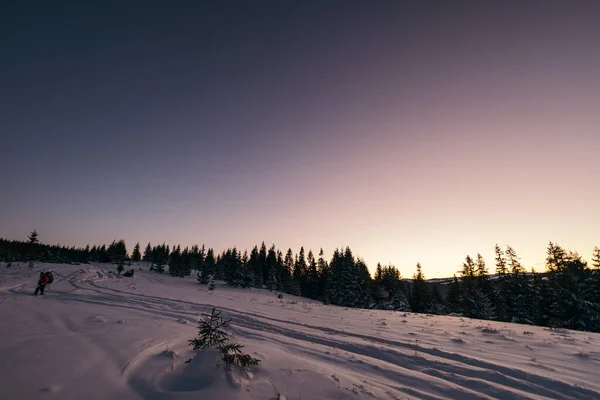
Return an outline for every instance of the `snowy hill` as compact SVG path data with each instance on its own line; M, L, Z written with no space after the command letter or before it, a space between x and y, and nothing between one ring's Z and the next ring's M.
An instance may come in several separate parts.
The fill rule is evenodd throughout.
M192 277L176 278L136 269L134 278L115 277L108 265L36 265L34 271L22 264L0 271L0 399L219 399L345 399L600 399L600 334L559 330L446 316L434 316L384 311L345 309L287 295L280 300L275 292L253 289L235 289L220 284L212 293ZM197 336L197 320L215 306L231 319L235 335L248 353L263 361L248 372L234 371L229 374L216 367L217 355L212 351L193 352L187 342ZM43 297L31 296L41 269L53 269L55 280Z

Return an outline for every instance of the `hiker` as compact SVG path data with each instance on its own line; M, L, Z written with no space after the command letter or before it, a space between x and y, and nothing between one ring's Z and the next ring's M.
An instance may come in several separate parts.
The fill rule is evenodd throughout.
M40 276L38 281L38 285L35 290L34 295L37 295L39 291L41 296L42 294L43 296L45 287L49 282L49 276L43 272L40 272Z

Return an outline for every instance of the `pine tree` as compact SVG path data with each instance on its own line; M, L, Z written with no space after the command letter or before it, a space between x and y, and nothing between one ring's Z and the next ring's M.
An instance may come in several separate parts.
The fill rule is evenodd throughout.
M439 284L435 283L430 286L431 288L431 308L430 312L437 315L441 315L446 314L446 308L444 300L440 291Z
M547 251L547 267L549 271L549 285L551 298L550 305L550 323L554 326L580 330L596 331L600 330L600 307L594 300L594 287L590 283L591 271L587 268L587 264L577 253L567 252L559 246L550 242Z
M267 288L272 291L275 290L281 290L281 269L277 261L277 255L274 243L269 250L267 256L266 261L268 268L269 272L268 277Z
M254 276L254 280L256 287L261 288L263 285L263 273L262 269L263 267L260 260L259 253L259 249L255 245L251 252L249 259L249 265L253 272Z
M152 257L152 247L150 242L149 241L145 249L142 260L146 262L150 262Z
M333 253L332 258L329 264L329 278L327 282L326 292L328 292L329 302L334 305L343 305L344 300L345 298L344 291L347 285L344 278L345 273L343 263L343 258L341 252L336 248Z
M448 311L452 313L458 313L462 312L462 308L461 301L462 298L461 287L457 277L454 274L453 280L450 286L446 300Z
M189 271L188 275L191 275L192 270L197 271L199 270L200 264L200 255L199 246L194 244L191 248L189 255L190 264L189 265Z
M215 276L215 271L216 261L214 257L214 252L212 248L209 248L203 263L202 262L201 270L197 273L198 277L198 281L202 284L208 284L210 276Z
M140 245L138 241L134 247L131 258L133 262L137 262L141 261Z
M328 287L328 282L330 278L329 267L327 262L324 257L324 253L322 247L319 253L319 257L317 261L317 269L319 280L318 291L317 298L321 299L324 303L328 304L330 301L330 293L326 290Z
M312 252L310 249L307 258L308 263L307 276L307 285L306 294L308 298L314 299L318 299L319 283L319 278L318 274L317 263Z
M171 276L184 277L183 271L182 264L182 255L181 250L179 245L173 246L173 250L169 256L169 272Z
M496 284L495 302L497 319L501 321L510 321L512 317L512 303L510 291L510 281L508 274L507 264L504 252L497 243L495 247L496 261L496 273L497 277Z
M383 279L383 269L380 263L378 263L376 269L376 271L374 279L377 281L382 281Z
M204 265L206 260L207 254L205 247L205 245L202 245L202 246L197 257L197 264L196 269L197 273L205 269Z
M290 294L297 296L301 296L301 290L302 272L300 266L299 267L298 255L295 255L294 261L294 265L292 274L292 278L290 290Z
M515 250L511 247L507 246L506 254L508 262L509 270L508 280L509 284L509 293L512 304L510 312L511 316L511 321L516 322L520 322L531 323L531 319L532 305L527 301L531 296L529 283L524 268L521 264Z
M486 319L492 319L494 316L493 308L490 300L486 295L482 293L477 284L476 268L475 264L470 256L467 256L463 265L461 291L461 297L460 301L461 305L461 313L466 316L471 318Z
M106 245L102 245L98 251L98 262L103 263L107 263L111 261L110 257L107 250Z
M194 350L202 350L206 348L213 347L218 350L225 365L227 371L233 366L238 366L245 368L258 365L261 360L253 358L249 355L242 352L243 347L233 341L234 338L232 334L228 332L231 320L224 320L217 311L213 308L210 315L205 315L205 318L200 321L198 337L189 341Z
M307 297L307 265L305 256L305 252L303 247L301 247L296 264L295 265L295 269L298 269L297 276L299 280L298 281L300 288L300 295ZM296 270L295 273L296 275Z
M485 303L486 302L489 301L489 306L490 310L486 312L490 319L494 319L496 317L496 313L493 311L494 307L495 300L494 291L489 277L489 273L482 255L478 253L475 264L476 266L476 284L477 288L481 293L481 297Z
M262 273L261 285L262 287L262 283L267 282L268 278L268 266L266 261L267 255L267 249L265 244L263 240L259 253L259 262Z
M592 259L592 263L594 267L594 268L600 270L600 247L595 246Z
M372 304L372 300L371 296L370 289L372 285L372 280L367 266L363 259L357 258L354 264L355 287L358 294L352 307L367 308Z
M161 245L155 246L152 251L151 256L151 271L155 271L162 274L165 270L165 266L167 265L169 258L168 246L164 243Z
M29 268L32 269L34 268L34 260L37 259L37 244L39 243L38 234L36 230L35 230L28 235L29 253Z
M232 252L232 260L235 265L236 276L237 276L234 282L234 286L245 288L252 287L254 284L254 274L248 263L249 259L247 252L244 252L244 255L240 257L240 253L234 248Z
M548 281L543 279L540 273L535 273L535 270L532 270L533 274L532 285L532 292L534 296L532 316L537 325L548 326L551 324L552 317L550 311L552 304L552 296Z
M116 264L117 268L118 274L121 274L124 269L124 264L127 257L127 251L125 241L121 239L117 241L115 239L109 247L108 252L110 256L112 262Z
M293 254L291 248L288 248L283 262L282 275L282 281L284 276L289 278L286 285L285 279L282 283L282 290L287 293L292 293L293 287L292 289L293 283L293 278L292 276L294 268L294 259Z
M413 312L421 313L428 312L430 308L431 304L431 294L430 289L425 279L420 263L417 263L417 270L413 277L411 295L409 299L411 308Z
M549 245L547 249L546 266L549 272L557 272L562 271L565 264L566 254L565 250L559 246L554 244L553 242L549 242Z
M28 237L28 243L32 244L36 244L39 243L38 234L36 230L32 231Z
M331 304L349 307L367 307L371 301L368 297L370 282L370 276L367 268L363 261L355 259L349 247L346 247L343 254L336 248L330 265L331 277L328 288L331 296Z

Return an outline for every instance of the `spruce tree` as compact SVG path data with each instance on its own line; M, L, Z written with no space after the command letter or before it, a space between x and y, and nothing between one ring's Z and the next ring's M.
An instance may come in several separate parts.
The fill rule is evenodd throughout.
M376 269L375 278L374 276L375 281L382 281L383 279L383 269L380 263L378 263Z
M510 321L512 317L512 302L510 290L510 280L508 274L507 264L504 252L497 243L495 247L496 273L497 277L496 282L496 292L494 297L495 301L497 319L501 321Z
M262 273L261 285L268 280L268 266L266 261L267 255L267 249L265 244L263 240L260 248L259 255L259 262Z
M411 295L409 300L412 311L419 313L429 312L431 304L431 294L430 289L425 279L420 263L417 263L416 269L417 268L416 272L413 276L412 286L411 291Z
M461 291L461 313L467 317L481 319L492 319L494 315L493 307L489 298L482 293L477 284L476 265L470 256L467 256L463 265Z
M305 255L304 247L301 247L300 251L298 255L297 264L296 262L295 267L299 270L297 271L299 281L298 281L300 288L300 295L307 297L307 265Z
M512 303L511 308L511 320L515 322L520 322L531 323L532 306L528 300L531 296L529 283L524 268L520 262L515 250L511 247L507 246L506 254L508 262L509 272L509 281L510 287L509 292Z
M461 301L462 296L460 283L457 278L454 274L453 280L450 286L446 300L448 311L452 313L463 313Z
M145 249L142 260L146 262L150 262L152 257L152 247L150 242L149 241Z
M110 256L112 262L116 264L118 273L120 275L124 269L124 264L127 257L127 251L125 241L121 239L117 241L115 239L109 247L108 252Z
M439 284L435 283L430 286L431 288L431 308L429 312L433 313L437 315L442 315L446 313L446 308L445 303L443 297L441 293Z
M180 245L176 245L178 246L173 246L173 250L169 256L169 272L171 276L184 277L182 253L181 250Z
M292 293L293 279L292 275L294 268L294 259L293 254L291 248L288 248L283 262L282 271L282 281L283 279L282 286L283 284L282 290L287 293ZM287 277L287 285L286 283L284 277Z
M592 265L593 265L595 269L600 270L600 247L595 246L592 258Z
M277 255L274 243L269 250L267 256L266 261L268 268L269 272L268 277L267 288L272 291L275 290L281 290L281 269L277 261Z
M318 291L317 298L327 304L330 302L330 297L329 293L326 289L328 288L328 282L330 278L329 267L327 262L324 257L324 253L322 247L319 253L319 257L317 261L317 271L319 279Z
M198 277L198 281L202 284L208 284L210 276L215 276L215 271L216 261L214 256L214 252L212 248L209 248L207 252L203 264L202 262L201 270L197 273Z
M32 244L36 244L39 243L38 234L36 230L32 231L28 237L28 243Z
M292 278L290 290L290 294L297 296L301 296L302 295L301 291L302 271L300 267L298 259L298 255L296 253L294 260L294 265L292 274Z
M343 279L344 272L343 269L343 258L341 252L336 248L333 253L331 261L329 263L329 278L327 281L326 291L328 295L328 301L334 305L342 305L344 298L345 283Z
M307 276L307 286L306 293L307 297L313 299L317 299L319 294L319 278L318 274L317 263L312 252L310 249L307 258L308 263Z
M200 266L200 253L199 246L197 245L193 245L191 249L189 257L190 257L190 270L188 275L191 275L192 271L198 271Z
M280 281L279 283L280 285L278 289L285 292L289 292L289 288L291 280L291 276L290 271L286 270L284 265L283 254L280 250L277 250L277 255L276 260L277 266L279 273Z
M37 259L37 244L39 243L38 234L36 230L35 230L28 235L29 253L29 268L32 269L34 268L34 260Z
M131 258L133 262L137 262L141 261L140 245L138 241L134 247L131 257Z
M490 279L486 264L481 254L478 253L475 263L476 269L476 283L477 289L480 293L480 299L485 303L484 307L488 307L489 303L489 309L485 312L489 319L495 319L496 315L494 311L494 303L495 298L494 293Z
M151 266L151 271L155 271L162 274L165 270L165 266L167 265L169 259L168 252L168 247L164 242L162 245L155 246L152 251L151 260L152 265Z
M532 282L533 304L532 318L533 318L536 325L547 326L551 325L552 317L550 310L552 306L552 298L550 286L547 280L542 279L542 275L532 270L533 274Z
M205 245L202 245L202 246L197 257L197 265L196 269L197 273L203 270L204 268L204 264L206 260L207 254L205 247Z
M240 253L235 247L232 252L232 261L235 265L235 272L237 277L234 282L234 286L245 288L253 287L254 283L254 274L248 263L249 259L247 252L244 252L244 256L240 256Z
M263 273L262 269L263 267L260 260L259 251L258 247L255 245L251 252L249 259L249 265L253 272L254 276L254 280L256 287L261 288L263 285Z
M600 307L594 300L594 287L590 283L590 272L585 261L575 252L567 252L559 246L550 241L547 251L546 265L549 271L549 282L551 299L550 306L550 324L560 327L579 330L598 331L600 327Z

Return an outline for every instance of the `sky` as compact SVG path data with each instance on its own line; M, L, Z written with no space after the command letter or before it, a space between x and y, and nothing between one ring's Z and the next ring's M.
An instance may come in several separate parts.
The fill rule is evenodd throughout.
M15 2L5 7L0 18L0 185L0 238L23 239L35 228L42 242L81 246L124 238L131 249L135 243L204 244L218 251L234 246L249 250L263 241L280 249L323 249L329 258L335 248L348 246L374 270L377 262L396 265L405 277L411 277L419 261L427 278L450 276L459 270L466 255L482 254L493 271L494 244L513 246L526 267L543 271L546 245L551 240L590 259L594 246L600 245L600 46L600 2L557 2L227 1L160 2Z

